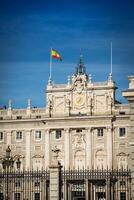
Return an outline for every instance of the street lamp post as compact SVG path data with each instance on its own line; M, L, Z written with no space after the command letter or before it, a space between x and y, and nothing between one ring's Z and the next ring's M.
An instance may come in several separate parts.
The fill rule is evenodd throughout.
M9 190L8 192L9 186L9 171L10 173L14 166L14 160L12 156L11 155L11 150L9 146L8 147L6 150L6 154L2 161L2 166L6 173L6 180L7 184L6 193L6 200L9 200L9 196L8 194ZM16 163L17 167L17 169L21 169L20 168L21 163L19 158L18 158Z

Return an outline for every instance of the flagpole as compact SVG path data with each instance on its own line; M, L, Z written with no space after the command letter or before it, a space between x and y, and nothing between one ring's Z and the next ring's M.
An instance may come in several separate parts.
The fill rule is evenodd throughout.
M112 76L112 42L111 43L111 69L110 70L111 72L110 72Z
M51 52L52 54L52 47L50 50L50 69L49 80L51 80L52 76L52 57Z

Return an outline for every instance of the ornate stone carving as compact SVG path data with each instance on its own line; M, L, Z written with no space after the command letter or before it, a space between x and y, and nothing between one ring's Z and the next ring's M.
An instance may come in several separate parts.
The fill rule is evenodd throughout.
M74 104L75 108L79 108L80 109L84 107L85 103L85 95L81 94L77 94L76 96L75 94Z
M25 156L21 154L17 155L19 154L13 156L16 161L18 158L24 159L25 157Z
M56 165L57 163L58 165L58 158L59 156L60 150L56 145L52 150L52 164Z
M76 80L74 84L75 88L75 89L79 94L83 91L84 87L84 85L81 78L77 80Z
M53 106L52 96L50 94L47 98L47 106L49 110L49 112L52 110Z
M70 106L70 99L68 95L66 97L66 107L69 108Z
M72 148L75 149L85 149L85 142L86 144L85 139L85 135L83 134L77 134L73 136L72 144Z
M44 158L44 155L35 155L31 158Z

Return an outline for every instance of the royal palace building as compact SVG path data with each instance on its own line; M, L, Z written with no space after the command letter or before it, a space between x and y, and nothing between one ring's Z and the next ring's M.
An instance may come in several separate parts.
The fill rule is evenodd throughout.
M81 55L79 62L73 75L69 77L66 84L55 84L49 79L46 89L46 107L42 108L37 108L33 107L30 98L28 101L28 105L26 109L13 109L11 99L7 108L0 110L0 159L2 159L8 146L12 149L12 155L15 161L19 157L21 161L21 169L48 169L53 162L53 157L56 150L57 153L57 159L65 169L110 169L114 168L119 169L130 169L132 172L132 184L131 188L134 199L134 182L133 178L134 174L134 75L128 76L129 85L127 89L122 92L122 96L128 100L128 104L123 104L116 100L115 95L117 88L112 78L112 74L110 74L105 82L95 82L92 80L92 76L87 74L84 63ZM2 169L2 163L0 166Z

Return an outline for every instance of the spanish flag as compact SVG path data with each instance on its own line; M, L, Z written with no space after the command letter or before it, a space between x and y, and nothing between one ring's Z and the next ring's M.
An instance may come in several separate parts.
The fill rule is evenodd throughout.
M58 59L62 61L62 59L60 55L56 50L52 49L51 50L51 57L54 58Z

